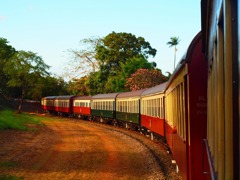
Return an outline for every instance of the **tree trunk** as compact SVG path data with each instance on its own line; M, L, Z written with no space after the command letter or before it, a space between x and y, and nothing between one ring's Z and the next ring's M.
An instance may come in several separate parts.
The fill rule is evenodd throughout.
M16 113L19 114L21 113L23 101L25 96L26 90L26 89L24 86L22 89L22 94L21 99L19 104L18 109Z
M175 69L176 57L176 52L177 50L175 45L174 52L174 71Z

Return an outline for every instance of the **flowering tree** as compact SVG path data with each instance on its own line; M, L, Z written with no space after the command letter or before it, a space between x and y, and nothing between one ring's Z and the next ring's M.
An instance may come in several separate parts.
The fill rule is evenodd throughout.
M130 78L127 78L126 83L126 87L133 91L142 89L147 88L149 88L162 83L166 81L167 81L167 77L164 76L160 70L154 69L150 70L146 69L139 69L133 74L132 74Z

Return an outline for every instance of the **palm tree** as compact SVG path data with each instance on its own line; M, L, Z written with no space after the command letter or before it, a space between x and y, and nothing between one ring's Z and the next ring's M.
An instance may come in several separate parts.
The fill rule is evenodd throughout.
M174 45L174 69L175 69L176 55L177 48L175 47L179 44L180 40L179 37L171 37L169 42L167 42L167 45L169 45L169 47L173 47Z

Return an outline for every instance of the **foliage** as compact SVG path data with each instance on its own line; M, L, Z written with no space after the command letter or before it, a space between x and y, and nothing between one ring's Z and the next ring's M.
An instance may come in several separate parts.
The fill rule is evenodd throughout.
M24 51L16 51L9 43L5 38L0 38L0 97L2 96L6 98L20 98L24 97L30 99L36 100L40 100L44 96L70 94L67 90L67 83L60 77L52 77L50 73L48 73L49 66L45 64L41 57L36 54L36 53Z
M20 51L16 53L5 63L5 65L3 69L4 73L7 75L8 79L7 86L10 87L20 87L21 89L21 102L18 109L18 112L21 112L21 108L22 102L26 95L26 94L30 87L34 87L40 78L45 76L49 73L45 70L49 68L49 66L45 64L41 57L36 55L35 53L29 51L29 52L24 51Z
M47 96L64 95L69 94L69 92L67 89L68 84L65 82L63 78L59 77L54 77L49 75L49 76L37 78L39 79L37 81L34 87L33 85L28 91L26 98L35 100L39 100L43 97Z
M99 93L109 93L113 92L126 91L125 84L127 78L139 68L146 68L148 69L155 68L156 64L154 63L149 63L146 59L150 56L155 56L156 50L152 48L148 42L146 42L144 38L135 36L130 33L118 33L112 32L100 41L96 45L96 53L95 58L98 62L99 67L98 71L91 73L86 81L86 85L88 85L89 90L89 94L93 95Z
M6 40L8 39L2 38L0 38L0 63L5 63L5 61L12 57L16 51L15 48L10 45L7 45L10 43ZM4 67L2 66L0 66L0 67Z
M111 71L117 71L121 70L120 65L121 63L125 63L127 59L130 59L135 57L141 55L147 59L149 56L153 56L153 58L156 54L156 49L155 49L151 47L149 42L145 41L146 40L142 37L138 37L138 38L134 35L130 33L118 33L112 32L103 39L103 44L98 44L96 48L96 59L100 62L100 66L104 66L108 68Z
M87 83L88 77L84 76L86 77L83 77L79 79L71 79L73 80L69 82L68 86L68 90L70 93L70 94L82 96L85 95L89 95L89 88Z
M147 69L140 69L135 72L135 73L131 75L131 77L127 79L126 86L128 88L132 91L148 88L149 88L162 83L166 81L167 81L167 77L164 76L161 71L160 71L156 69L149 70Z
M10 129L27 130L32 130L26 125L30 124L41 125L41 121L37 117L30 115L22 113L23 114L15 114L12 110L6 109L0 111L0 130L6 129Z
M14 93L14 94L18 94L19 90L18 88L10 88L6 86L7 80L8 82L8 77L6 75L3 70L3 66L4 67L6 62L16 53L16 51L9 43L6 38L0 38L0 95L7 96L8 96Z
M88 79L86 83L86 84L89 88L89 95L93 95L101 93L107 93L107 91L105 89L105 85L107 81L107 72L103 71L97 71L99 72L95 72L90 74Z
M146 69L154 69L156 64L152 62L151 63L146 59L142 56L138 56L140 57L136 57L129 59L127 59L125 63L121 63L120 65L121 69L116 75L117 76L110 76L107 81L105 86L106 92L123 92L128 90L125 86L127 77L128 78L139 69L143 68Z
M24 180L24 177L19 177L11 175L0 175L0 179L3 180Z

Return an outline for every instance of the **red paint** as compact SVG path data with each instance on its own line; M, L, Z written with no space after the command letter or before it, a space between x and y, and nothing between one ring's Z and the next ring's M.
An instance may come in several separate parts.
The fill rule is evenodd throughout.
M164 131L164 119L156 117L153 117L145 115L141 115L141 124L144 128L145 127L150 130L162 136L164 136L165 132Z
M89 107L73 106L73 113L77 114L90 115L91 115L91 108Z
M55 111L58 112L71 113L71 111L72 111L70 107L63 107L55 106Z
M48 110L53 111L54 110L54 106L50 106L42 105L42 109L44 110Z
M205 139L207 135L207 104L207 63L201 49L202 47L201 34L199 33L194 39L188 48L187 53L179 67L177 71L175 72L169 85L170 88L175 88L177 84L170 84L175 79L182 79L185 84L185 120L184 118L185 124L186 136L184 140L178 133L178 129L172 128L166 123L166 138L173 155L173 156L176 161L183 179L200 180L208 179L208 176L203 173L203 168L207 162L206 157L203 152L203 139ZM185 67L187 70L186 74L179 74L178 71ZM205 161L205 164L201 163ZM173 115L177 116L178 114ZM208 171L207 169L204 170Z
M202 44L200 40L193 52L194 56L192 56L191 63L189 63L188 70L190 75L189 80L189 107L190 114L189 112L190 127L191 131L188 132L190 137L189 156L189 175L190 179L196 179L202 180L208 177L202 173L202 160L207 157L202 157L202 149L203 141L207 136L207 63L201 51ZM207 163L207 158L203 160Z

